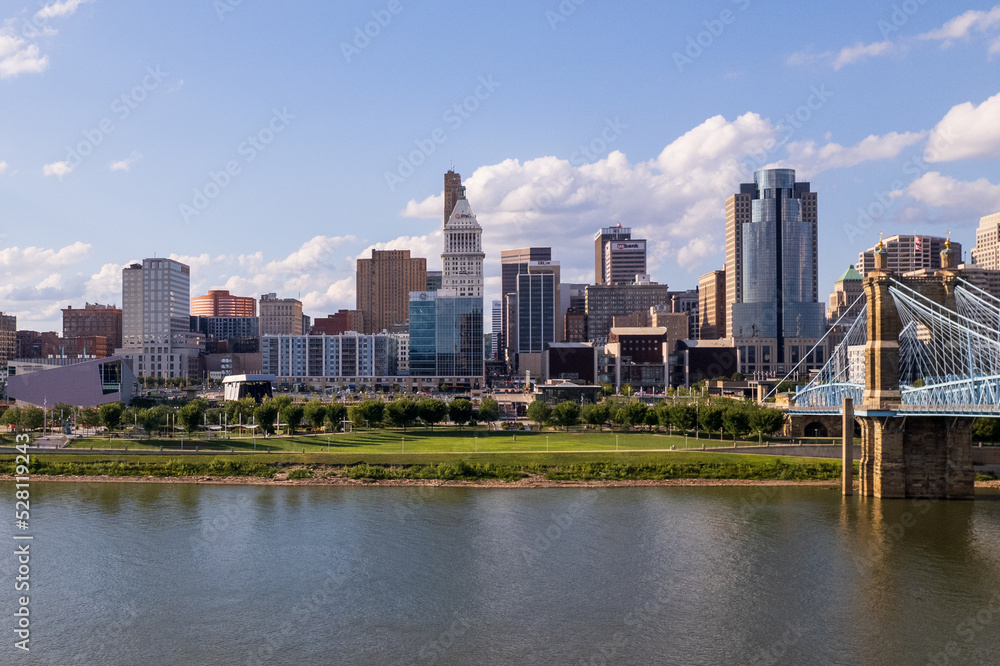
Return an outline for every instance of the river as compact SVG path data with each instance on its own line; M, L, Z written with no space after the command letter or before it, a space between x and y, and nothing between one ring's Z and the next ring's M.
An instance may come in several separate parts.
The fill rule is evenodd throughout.
M30 541L17 541L11 515L8 554L0 557L0 663L7 664L888 664L996 663L1000 655L1000 502L995 494L964 502L845 500L835 490L812 487L655 487L600 489L521 489L219 486L133 483L85 484L32 481ZM30 654L15 648L17 558L14 548L30 542ZM14 484L3 483L0 492L14 510Z

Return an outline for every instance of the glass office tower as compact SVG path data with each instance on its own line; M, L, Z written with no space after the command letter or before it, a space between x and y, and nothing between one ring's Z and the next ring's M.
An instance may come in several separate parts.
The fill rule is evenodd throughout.
M754 183L741 185L741 192L751 195L751 221L742 224L742 265L737 267L742 273L741 299L732 306L732 332L735 337L744 338L757 337L777 339L777 363L785 363L783 338L820 338L824 332L824 305L818 302L817 267L817 231L816 194L812 193L808 182L796 182L794 169L765 169L754 173Z

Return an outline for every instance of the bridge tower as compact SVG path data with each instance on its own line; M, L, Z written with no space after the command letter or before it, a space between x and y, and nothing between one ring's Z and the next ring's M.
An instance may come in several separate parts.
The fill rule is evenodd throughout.
M867 301L867 341L865 347L865 384L862 402L856 413L862 432L862 452L859 471L860 495L883 498L969 498L973 496L974 474L971 459L971 419L946 416L909 416L901 409L899 336L903 324L889 289L895 278L888 270L888 256L880 240L875 252L875 270L867 275L863 284ZM953 297L951 288L957 263L954 252L947 243L942 255L942 271L932 279L913 286L926 296L944 305Z

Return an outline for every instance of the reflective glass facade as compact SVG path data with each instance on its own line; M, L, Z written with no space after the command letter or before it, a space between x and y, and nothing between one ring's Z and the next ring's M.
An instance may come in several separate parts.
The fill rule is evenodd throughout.
M782 339L786 337L817 338L823 336L825 325L824 305L818 302L816 241L817 225L814 193L809 192L809 183L796 182L794 169L770 169L756 172L751 203L751 220L742 226L742 299L733 305L733 335L737 337L756 337L777 338L778 356L784 356ZM745 185L740 191L750 190Z
M436 376L436 303L435 292L411 292L410 297L409 322L409 371L411 376Z
M483 297L443 297L439 295L436 301L435 315L436 321L436 359L438 376L481 376L484 370ZM411 349L411 373L412 371L412 347Z
M518 312L518 353L543 352L545 343L555 342L554 324L555 312L555 274L522 274L517 276Z

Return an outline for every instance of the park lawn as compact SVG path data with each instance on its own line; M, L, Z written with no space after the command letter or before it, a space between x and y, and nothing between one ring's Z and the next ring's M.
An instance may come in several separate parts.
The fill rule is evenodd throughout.
M259 451L320 452L349 451L359 453L489 453L563 451L600 451L633 450L699 449L704 445L709 447L724 445L733 440L709 439L643 432L546 431L542 432L530 431L511 432L445 427L432 430L426 429L357 431L348 433L221 439L183 439L184 449L214 450ZM117 449L167 449L180 452L182 442L181 438L142 440L109 439L96 436L73 440L70 448Z

